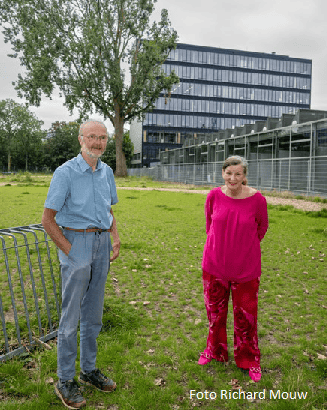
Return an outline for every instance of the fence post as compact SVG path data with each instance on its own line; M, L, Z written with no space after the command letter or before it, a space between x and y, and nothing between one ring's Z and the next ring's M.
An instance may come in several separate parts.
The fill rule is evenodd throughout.
M8 351L9 351L9 347L8 338L6 330L5 318L3 309L2 298L0 294L0 311L2 326L5 342L5 350Z

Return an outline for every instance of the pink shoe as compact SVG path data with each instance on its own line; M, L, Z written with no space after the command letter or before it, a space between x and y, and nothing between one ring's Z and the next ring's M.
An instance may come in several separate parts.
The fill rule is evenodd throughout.
M212 359L212 358L208 353L204 352L202 352L198 362L199 365L205 365L209 363Z
M259 382L261 379L261 368L259 367L251 367L249 370L249 375L251 379L255 382Z

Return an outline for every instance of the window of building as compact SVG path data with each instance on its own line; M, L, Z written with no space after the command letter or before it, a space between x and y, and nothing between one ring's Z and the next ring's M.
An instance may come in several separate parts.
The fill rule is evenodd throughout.
M219 57L219 65L224 66L225 66L225 54L220 54Z
M234 126L233 120L230 118L225 118L225 128L231 128L232 126L233 124Z
M208 57L208 53L204 51L202 54L202 63L205 64L207 63Z
M267 66L267 59L265 58L261 58L262 66L262 70L266 70L268 69Z
M199 59L198 61L198 51L192 50L191 53L191 61L194 63L198 63Z
M305 74L311 74L312 68L311 64L304 64L305 70Z
M276 71L282 71L280 69L280 65L281 61L279 60L275 60L276 62Z
M280 60L282 61L279 61L279 65L281 73L282 71L283 73L286 69L285 61L284 60Z
M157 138L156 135L155 135L151 133L149 133L147 139L147 141L153 143L157 142L156 139Z

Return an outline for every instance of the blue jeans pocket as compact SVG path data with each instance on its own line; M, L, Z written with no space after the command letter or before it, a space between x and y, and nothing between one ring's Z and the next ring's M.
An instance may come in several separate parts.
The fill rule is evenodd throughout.
M67 240L71 243L71 248L67 256L70 259L77 259L73 256L75 255L76 247L79 248L78 244L79 240L78 240L80 235L73 231L65 231L65 236Z
M71 243L71 248L67 256L69 257L67 258L71 258L72 257L73 249L74 251L73 246L74 242L74 238L73 237L72 241L68 241Z

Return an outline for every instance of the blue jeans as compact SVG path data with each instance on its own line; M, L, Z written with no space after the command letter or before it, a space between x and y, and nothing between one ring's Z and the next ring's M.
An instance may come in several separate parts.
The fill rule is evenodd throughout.
M72 379L75 375L75 365L77 354L77 336L78 324L80 320L80 363L82 371L87 372L95 369L97 349L96 339L102 327L102 320L105 286L110 265L111 240L109 232L96 233L77 232L69 230L64 230L64 235L72 245L68 256L59 250L62 279L62 311L59 325L57 351L57 375L63 381Z

